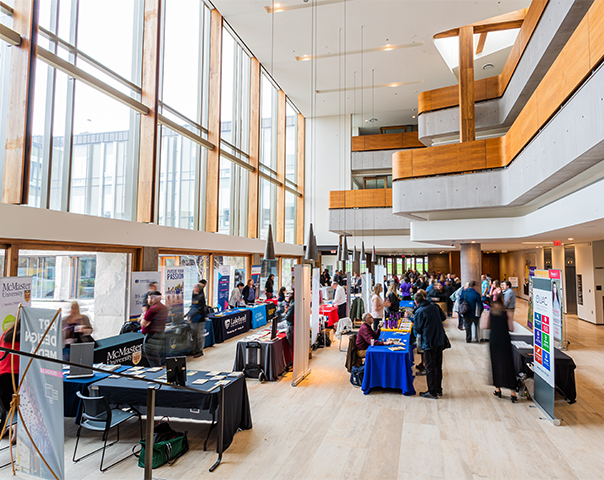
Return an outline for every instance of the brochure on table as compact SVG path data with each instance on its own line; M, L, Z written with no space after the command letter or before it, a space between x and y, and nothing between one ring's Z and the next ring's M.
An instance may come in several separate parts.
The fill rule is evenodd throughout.
M553 329L553 304L552 279L534 276L532 280L533 286L533 322L534 326L533 333L534 353L535 392L534 399L549 416L553 421L555 417L554 410L555 386L555 371Z

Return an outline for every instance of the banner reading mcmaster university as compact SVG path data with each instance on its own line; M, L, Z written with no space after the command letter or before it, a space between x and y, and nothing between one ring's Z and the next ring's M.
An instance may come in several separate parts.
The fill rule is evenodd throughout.
M59 479L64 479L64 453L63 378L61 365L41 360L33 360L24 378L20 393L20 409L25 423L39 451ZM56 314L56 310L23 307L21 311L21 341L20 346L22 351L33 353ZM17 430L19 455L19 470L33 476L46 479L54 478L37 453L23 428L19 426ZM37 352L38 355L58 360L62 359L62 334L60 314L48 332ZM22 356L20 360L20 374L24 373L30 359Z
M19 304L26 306L30 306L32 283L32 277L14 277L0 278L0 335L15 323Z

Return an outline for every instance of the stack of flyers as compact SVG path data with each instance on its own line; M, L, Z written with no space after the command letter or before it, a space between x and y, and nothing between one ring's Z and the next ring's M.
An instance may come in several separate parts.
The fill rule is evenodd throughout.
M198 373L198 371L188 371L187 374L187 376L192 376Z
M213 377L214 377L221 374L221 372L219 371L211 371L207 373L206 376Z
M193 382L194 385L202 385L209 381L206 379L198 379Z
M218 375L211 378L209 379L213 381L218 380L224 380L226 377L226 375Z
M162 370L163 367L153 367L146 370L149 372L157 372L161 370Z
M242 376L243 376L243 372L232 372L227 375L229 377L234 377L238 378Z

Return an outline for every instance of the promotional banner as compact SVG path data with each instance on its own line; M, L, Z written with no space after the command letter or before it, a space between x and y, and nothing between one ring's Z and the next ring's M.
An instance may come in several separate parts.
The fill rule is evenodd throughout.
M553 326L553 331L554 339L558 346L562 345L564 339L563 322L563 297L561 273L561 270L549 270L549 276L552 281L552 304Z
M320 295L319 295L321 287L320 286L320 268L314 268L312 278L311 303L311 322L312 338L311 343L315 342L319 333L319 321Z
M33 360L20 388L20 410L26 425L38 449L58 479L64 479L64 429L63 374L61 365L41 360ZM21 309L20 321L21 325L21 336L20 347L22 351L33 353L46 330L57 314L57 310L41 309L25 307ZM53 475L38 455L24 429L19 426L17 433L18 454L20 471L33 476L45 479L54 479ZM61 317L59 313L36 354L49 358L62 360L62 338ZM20 373L25 372L30 359L26 357L20 357Z
M258 296L257 292L259 291L259 287L262 269L262 265L253 265L251 269L251 278L253 279L256 291L256 297ZM242 282L245 283L247 282Z
M555 389L554 358L553 325L552 292L552 280L535 276L533 280L533 308L534 316L533 320L534 328L533 332L534 338L534 361L535 383L535 399L550 416L554 419L554 399Z
M229 308L228 303L230 280L230 266L224 265L219 267L218 272L219 277L218 280L218 290L217 294L218 302L218 306L221 311Z
M165 267L164 272L164 289L163 296L164 302L168 310L168 323L184 323L184 283L185 267Z
M5 278L0 278L0 325L2 333L12 326L15 323L19 304L26 306L30 306L32 282L32 277L9 277Z
M157 282L159 290L160 278L160 272L132 272L131 282L130 305L129 319L138 319L142 313L142 309L143 299L148 290L149 283Z

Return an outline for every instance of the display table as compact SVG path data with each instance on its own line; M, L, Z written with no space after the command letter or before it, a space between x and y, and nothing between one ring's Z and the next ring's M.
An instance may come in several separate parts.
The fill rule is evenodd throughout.
M237 347L235 361L233 371L243 371L246 365L247 355L247 346L250 341L255 341L260 345L261 351L261 362L258 361L255 349L250 350L250 364L259 363L264 371L267 380L272 381L276 381L285 372L287 363L285 359L285 345L289 350L289 344L285 336L279 336L274 340L270 341L250 340L243 340L238 342Z
M251 316L251 310L246 308L242 308L240 309L232 309L210 315L209 314L205 321L211 321L213 324L215 343L221 343L227 340L250 330L252 326Z
M265 304L267 312L267 321L271 321L275 318L276 314L277 306L276 301L275 303L269 302L265 303Z
M554 349L555 365L554 371L555 375L555 384L556 390L571 404L576 402L576 389L575 372L576 366L572 358L558 349ZM533 372L527 365L533 362L533 348L517 348L512 344L515 370L517 376L521 373L525 373L529 378L534 376ZM528 335L513 335L512 341L524 341L529 344L533 345L533 337Z
M96 339L94 353L94 363L134 365L145 364L142 352L142 348L144 336L141 332L132 332L97 340Z
M276 297L272 297L274 298L266 299L263 301L266 303L271 303L276 306L278 302L278 298Z
M111 375L114 372L108 372L104 373L94 372L94 377L68 379L69 371L64 369L63 374L64 402L64 417L75 417L76 419L75 423L79 425L79 420L81 415L80 400L76 393L77 391L87 396L89 386ZM115 372L121 372L127 370L129 366L123 366L116 369Z
M401 300L399 303L399 309L406 308L415 308L415 304L414 301L410 301L406 300L405 301Z
M336 306L328 305L321 305L319 309L319 314L327 317L327 326L330 327L337 323L339 319Z
M251 312L252 330L263 326L267 324L267 304L261 304L248 308Z
M200 393L179 389L166 384L156 391L155 407L167 410L178 406L177 414L171 416L191 418L196 418L194 413L199 410L208 411L214 417L220 403L220 391L218 387L209 395L203 394L215 385L217 381L209 381L202 385L192 385L196 379L209 379L206 371L200 371L187 376L187 385ZM224 389L225 401L225 417L223 446L225 450L229 447L237 430L252 429L252 423L250 407L245 377L234 378ZM90 389L92 396L105 396L111 405L131 405L135 407L145 407L147 402L147 392L148 384L146 380L137 381L124 378L112 378L108 377L93 384ZM145 372L145 378L157 380L160 376L165 375L165 369L158 372ZM183 414L191 411L191 415Z
M413 385L413 356L410 344L410 333L405 334L397 332L383 332L380 337L380 341L397 338L402 340L406 340L405 350L397 351L391 351L389 346L369 346L366 354L364 376L362 386L362 390L364 394L368 394L374 387L401 389L404 395L415 395L416 392Z

